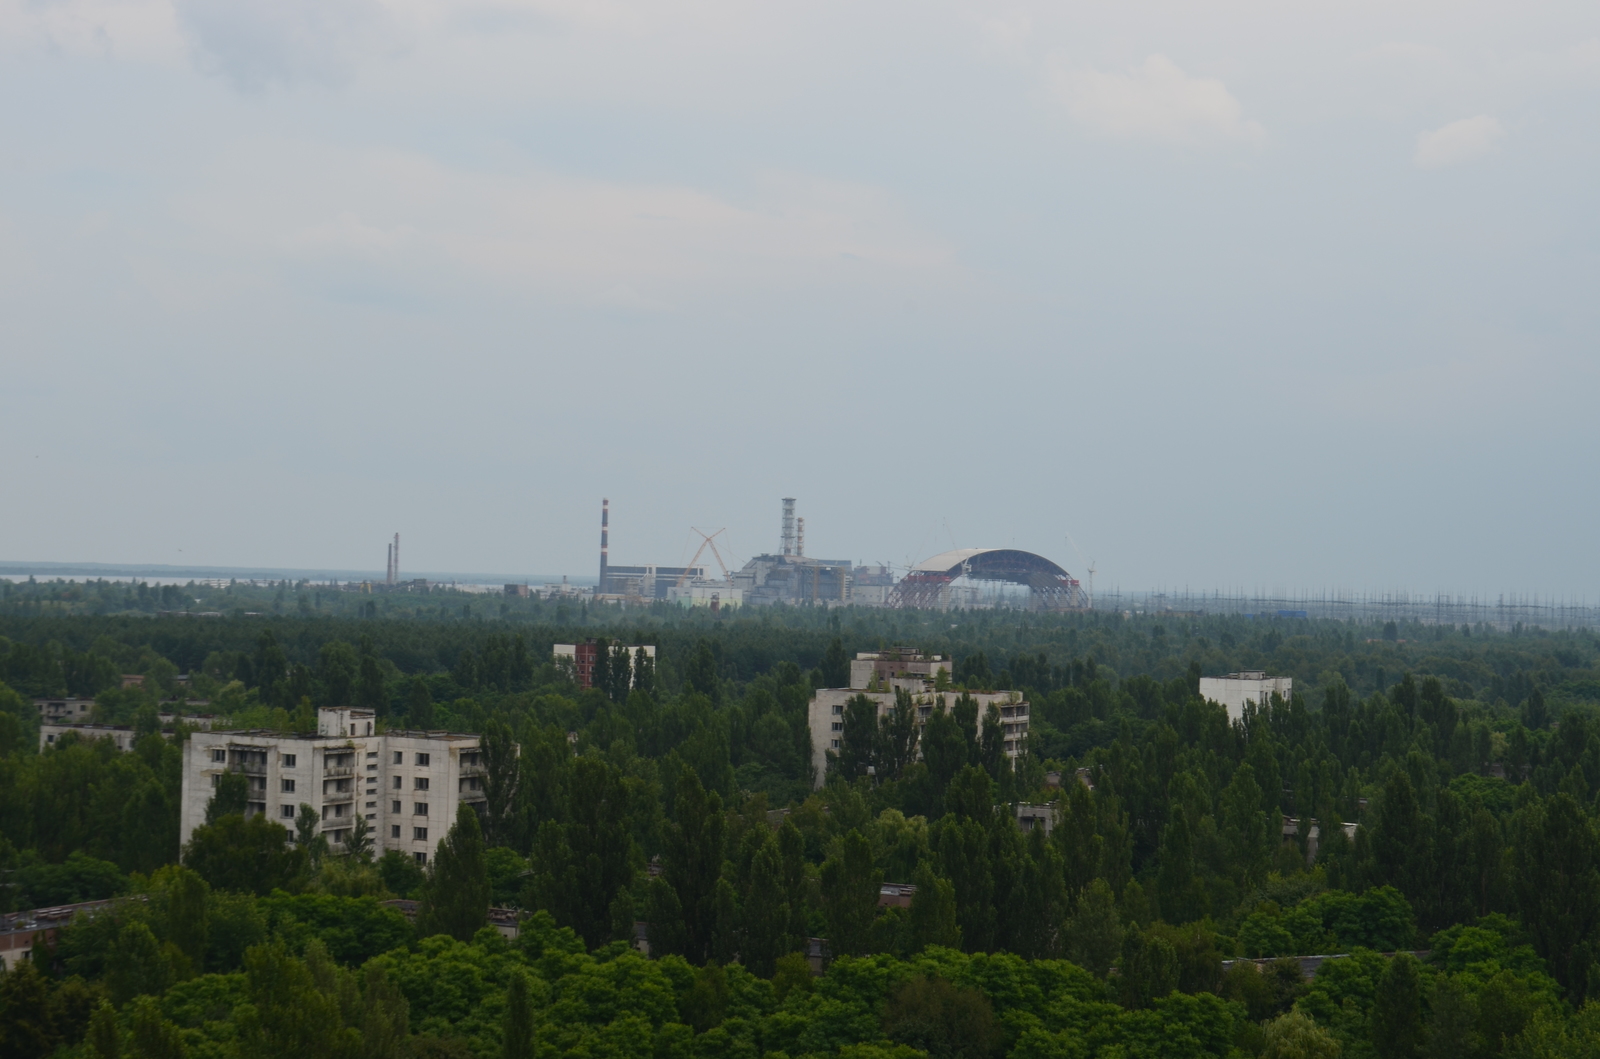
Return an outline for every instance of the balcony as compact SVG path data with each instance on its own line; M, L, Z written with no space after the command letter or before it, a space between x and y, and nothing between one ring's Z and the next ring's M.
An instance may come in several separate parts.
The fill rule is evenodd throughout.
M324 792L322 796L322 801L324 805L346 803L353 802L357 795L355 789L346 791Z
M462 764L460 768L460 776L464 778L485 776L487 772L487 767L482 764Z
M265 776L269 768L265 763L259 762L247 761L245 762L237 762L230 765L230 771L241 773L248 775Z
M329 766L325 767L324 774L325 778L332 778L351 777L355 775L356 770L353 765L347 765L343 766Z

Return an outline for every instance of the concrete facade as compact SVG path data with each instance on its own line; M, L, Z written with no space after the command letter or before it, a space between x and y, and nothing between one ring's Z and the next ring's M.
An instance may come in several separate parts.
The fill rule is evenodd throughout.
M94 704L93 699L65 698L34 699L34 705L38 711L40 720L46 723L87 723L91 718Z
M132 751L136 737L136 729L131 725L45 723L40 726L38 750L42 751L59 742L69 732L75 732L83 740L110 738L120 751ZM169 741L175 736L175 722L181 721L193 729L210 730L214 720L213 715L189 716L162 713L157 716L161 727L160 734Z
M571 664L574 682L581 688L593 687L593 676L598 653L601 649L614 650L616 642L603 642L593 637L580 644L553 644L552 655L557 665ZM654 666L656 659L656 647L652 645L624 644L628 654L630 667L636 664L637 653L641 648ZM630 674L629 687L633 687L633 678Z
M1274 693L1286 702L1292 695L1292 677L1271 677L1260 671L1243 671L1219 677L1200 677L1199 694L1202 699L1219 703L1225 707L1230 721L1242 720L1245 704L1250 701L1262 706L1268 705Z
M300 804L311 805L321 816L321 831L336 851L346 840L358 814L366 819L377 855L391 849L410 854L420 863L427 863L463 803L482 806L484 768L478 735L414 731L378 732L370 710L319 710L319 732L314 736L261 730L195 732L184 745L180 839L184 844L204 821L206 807L223 772L240 772L251 782L246 815L266 814L293 833Z
M828 753L839 751L846 705L857 696L864 696L874 703L880 722L895 706L897 688L910 694L916 713L916 722L919 730L936 708L951 709L963 691L936 691L937 670L949 671L949 661L938 656L925 656L909 648L897 648L892 651L859 653L851 665L852 688L820 689L813 693L808 712L812 751L813 781L817 789L825 785ZM1001 719L1004 755L1013 760L1025 751L1031 708L1018 691L967 692L978 704L977 726L980 733L990 705L996 707Z
M943 670L948 680L953 672L951 659L937 655L923 655L911 648L892 648L883 651L871 652L859 652L850 664L850 687L864 689L871 687L875 680L885 680L896 677L936 680L938 671Z

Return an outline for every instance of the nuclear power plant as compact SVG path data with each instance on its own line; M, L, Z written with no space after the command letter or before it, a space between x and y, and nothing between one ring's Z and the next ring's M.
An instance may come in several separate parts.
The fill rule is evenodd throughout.
M756 555L734 572L727 566L715 540L723 530L708 534L697 530L703 542L687 566L644 565L626 566L610 564L610 502L602 499L599 572L595 601L641 605L660 601L720 609L743 606L865 606L947 610L1007 606L1054 611L1088 609L1090 602L1078 579L1045 557L1015 549L959 549L942 553L916 564L900 579L885 565L856 565L849 560L816 558L805 553L805 518L798 516L794 497L782 498L778 550ZM721 575L714 578L701 560L709 549Z

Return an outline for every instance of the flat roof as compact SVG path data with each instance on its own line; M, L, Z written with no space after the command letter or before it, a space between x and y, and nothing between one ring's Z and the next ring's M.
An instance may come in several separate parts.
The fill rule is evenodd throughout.
M214 729L193 733L198 736L238 736L254 738L290 739L313 741L347 742L381 736L397 736L417 738L456 740L467 739L480 739L479 735L471 733L454 733L443 730L435 731L425 731L404 729L375 732L368 736L323 735L315 733L305 733L267 729Z

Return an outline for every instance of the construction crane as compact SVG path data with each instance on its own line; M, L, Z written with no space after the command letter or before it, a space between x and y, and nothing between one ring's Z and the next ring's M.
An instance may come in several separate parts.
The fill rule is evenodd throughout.
M731 581L731 575L714 542L714 538L725 532L725 528L716 531L708 535L694 527L690 527L694 532L703 538L702 542L691 561L686 566L678 578L674 588L682 588L690 577L690 573L708 546L711 550L722 571L725 580Z

